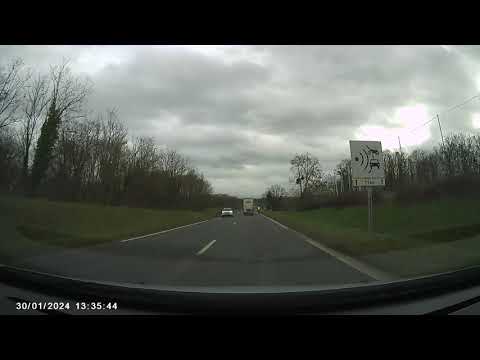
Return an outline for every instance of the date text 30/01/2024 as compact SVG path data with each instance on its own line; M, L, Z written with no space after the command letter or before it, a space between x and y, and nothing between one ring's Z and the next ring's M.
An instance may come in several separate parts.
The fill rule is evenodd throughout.
M119 305L115 302L101 303L103 302L75 302L73 306L68 302L16 302L16 310L60 310L58 311L67 310L117 310Z

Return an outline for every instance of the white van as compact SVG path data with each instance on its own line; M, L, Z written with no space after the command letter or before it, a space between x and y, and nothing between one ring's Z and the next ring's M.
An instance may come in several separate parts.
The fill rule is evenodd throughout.
M252 199L243 199L243 214L246 215L254 215L254 200Z

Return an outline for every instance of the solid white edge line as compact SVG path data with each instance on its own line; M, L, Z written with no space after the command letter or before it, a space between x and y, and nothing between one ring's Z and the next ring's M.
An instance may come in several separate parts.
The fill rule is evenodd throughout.
M217 240L213 240L209 243L199 251L195 254L198 256L201 255L207 251L216 241Z
M161 234L176 230L184 228L191 226L197 225L212 220L210 219L208 220L206 220L190 224L185 225L178 227L165 230L158 232L140 236L123 240L119 241L122 242L126 242L130 241L144 238Z
M345 254L341 253L315 241L303 234L295 230L291 229L275 220L269 217L261 214L266 218L287 230L292 231L300 237L306 242L331 256L357 270L358 271L367 275L378 281L389 281L397 279L390 274L366 264Z
M287 230L289 229L288 227L271 218L266 216L267 215L261 214L260 215L262 216L273 222L279 226Z

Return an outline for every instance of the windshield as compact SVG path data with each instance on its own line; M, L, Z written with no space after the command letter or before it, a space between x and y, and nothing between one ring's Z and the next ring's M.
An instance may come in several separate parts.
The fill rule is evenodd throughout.
M284 287L315 286L336 288L419 277L480 265L480 46L28 46L0 45L0 263L37 271L82 279L149 286L221 287L227 290L242 286Z

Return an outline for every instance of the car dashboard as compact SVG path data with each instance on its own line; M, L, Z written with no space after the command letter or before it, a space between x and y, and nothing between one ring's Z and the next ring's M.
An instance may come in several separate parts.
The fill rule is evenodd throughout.
M390 297L386 287L382 295L382 285L368 285L336 290L303 290L299 287L287 289L248 287L231 289L219 288L196 290L195 288L181 289L130 287L126 285L90 282L21 270L0 266L0 315L159 315L192 314L244 314L265 315L269 314L288 315L296 314L301 315L480 315L480 284L470 281L473 277L478 278L478 269L467 276L462 286L454 286L447 290L434 291L432 286L420 279L433 290L419 295L414 294L413 287L405 288L405 282L385 285L402 296ZM98 303L106 304L115 303L115 308L89 306ZM69 309L59 308L58 304L69 304Z

